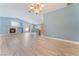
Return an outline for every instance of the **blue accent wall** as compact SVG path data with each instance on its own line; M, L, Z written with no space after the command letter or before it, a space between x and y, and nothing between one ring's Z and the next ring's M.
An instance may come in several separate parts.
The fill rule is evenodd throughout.
M8 33L8 28L10 25L10 20L6 20L9 18L6 19L1 17L0 20L0 34L3 34ZM6 30L6 28L7 28L7 29Z
M73 41L79 41L79 4L73 4L71 5L66 7L55 11L49 12L45 14L44 15L44 20L45 30L44 35L47 36L57 38L65 39Z
M25 30L27 25L33 26L32 30L31 31L31 32L35 32L36 31L35 28L36 25L28 23L24 21L17 18L5 17L0 17L0 35L8 34L9 32L9 28L12 27L12 22L15 22L16 23L15 28L16 26L18 30L16 30L20 33L26 32L26 30Z
M11 27L12 27L11 24L11 22L15 22L19 25L15 26L18 28L18 32L24 32L22 31L23 25L22 27L23 21L17 18L13 18L5 17L0 17L0 34L8 34L10 26Z

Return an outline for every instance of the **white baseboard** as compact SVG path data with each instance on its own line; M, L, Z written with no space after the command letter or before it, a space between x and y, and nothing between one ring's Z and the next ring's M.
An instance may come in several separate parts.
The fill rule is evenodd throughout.
M5 36L9 34L7 34L0 34L0 36Z
M45 38L57 40L67 42L75 44L79 44L79 42L75 41L66 40L66 39L54 38L46 36L44 36Z

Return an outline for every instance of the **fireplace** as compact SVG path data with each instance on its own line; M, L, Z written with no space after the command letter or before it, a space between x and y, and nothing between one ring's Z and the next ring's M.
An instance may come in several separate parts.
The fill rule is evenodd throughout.
M16 31L16 28L10 28L9 31L9 33L16 33L17 29Z

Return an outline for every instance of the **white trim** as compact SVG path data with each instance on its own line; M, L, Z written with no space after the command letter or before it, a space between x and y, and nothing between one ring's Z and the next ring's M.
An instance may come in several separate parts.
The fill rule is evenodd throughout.
M64 39L56 38L45 36L44 35L45 38L57 40L67 42L75 44L79 44L79 42L75 41L72 41Z
M0 36L5 36L9 34L7 34L0 34Z

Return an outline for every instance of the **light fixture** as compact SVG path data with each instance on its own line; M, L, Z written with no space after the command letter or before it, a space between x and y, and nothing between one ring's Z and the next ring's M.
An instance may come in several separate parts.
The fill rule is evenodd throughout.
M36 14L40 13L43 9L44 8L44 4L42 3L34 3L30 5L30 11L36 13Z

